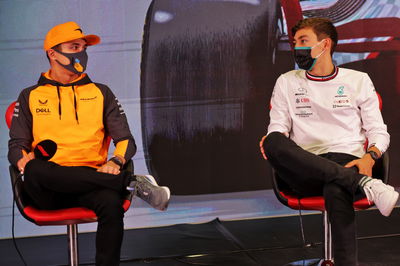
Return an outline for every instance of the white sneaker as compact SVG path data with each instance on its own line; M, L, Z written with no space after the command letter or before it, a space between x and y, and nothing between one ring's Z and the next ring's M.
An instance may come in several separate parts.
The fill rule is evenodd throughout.
M366 183L363 188L369 202L374 202L377 207L381 213L381 214L385 216L389 216L398 200L399 194L392 186L385 184L379 179L373 179Z

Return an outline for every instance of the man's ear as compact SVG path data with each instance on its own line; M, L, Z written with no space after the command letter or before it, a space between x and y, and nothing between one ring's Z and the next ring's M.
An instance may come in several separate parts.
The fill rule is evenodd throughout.
M326 40L324 47L326 49L330 51L332 50L332 48L333 42L331 38L327 37Z
M55 53L56 53L54 49L50 49L46 51L47 55L48 55L49 59L55 59Z

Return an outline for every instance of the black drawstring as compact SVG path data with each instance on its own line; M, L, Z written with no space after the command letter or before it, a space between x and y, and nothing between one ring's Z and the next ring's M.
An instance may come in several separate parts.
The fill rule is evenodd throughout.
M58 102L58 108L59 118L61 121L61 102L60 93L60 89L58 85L57 86Z
M62 109L61 108L61 104L60 89L58 84L57 86L58 101L58 105L59 119L61 120ZM75 92L74 85L72 85L72 89L74 97L74 105L75 117L78 124L79 124L79 122L77 110L77 104Z
M74 105L75 117L78 124L79 124L79 122L77 110L77 105L75 92L74 87L74 85L72 85L72 89L74 96Z

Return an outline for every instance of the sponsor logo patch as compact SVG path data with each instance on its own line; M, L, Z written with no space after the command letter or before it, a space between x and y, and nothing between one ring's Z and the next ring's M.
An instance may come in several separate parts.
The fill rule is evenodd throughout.
M38 101L40 105L47 105L48 101L48 99L44 100L40 100L40 98Z
M96 99L98 97L96 96L92 97L80 98L81 101L91 101Z
M50 108L36 108L36 114L41 115L50 115L51 113Z

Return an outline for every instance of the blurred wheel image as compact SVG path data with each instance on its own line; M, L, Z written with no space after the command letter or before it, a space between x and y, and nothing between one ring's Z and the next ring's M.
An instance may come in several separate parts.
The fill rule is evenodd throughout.
M157 178L161 184L169 186L174 194L197 194L265 189L269 186L267 163L261 158L258 147L259 140L266 132L269 99L276 79L282 68L289 69L293 66L291 62L282 64L278 43L283 25L280 5L278 0L252 1L154 0L148 10L144 32L141 72L141 105L142 131L146 162L149 172Z

